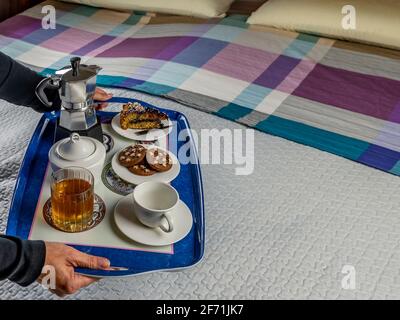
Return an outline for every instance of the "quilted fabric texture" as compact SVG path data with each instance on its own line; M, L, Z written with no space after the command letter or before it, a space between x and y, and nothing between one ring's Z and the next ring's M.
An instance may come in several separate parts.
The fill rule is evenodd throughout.
M400 180L396 177L326 153L275 137L255 132L256 161L254 174L249 176L234 176L234 166L216 165L202 165L204 183L207 227L206 232L206 249L204 260L196 267L179 272L147 274L125 279L105 279L79 292L67 299L196 299L249 298L253 299L294 298L338 299L363 298L400 298L400 231L400 199L398 195ZM1 152L0 157L0 190L1 194L0 233L5 231L8 210L16 177L25 149L39 116L33 112L0 101ZM115 94L142 99L154 104L184 112L187 116L193 129L210 128L245 128L240 125L183 106L173 102L128 91L112 90ZM0 299L58 299L36 284L23 289L7 281L0 283ZM356 290L342 290L341 282L344 276L341 272L344 265L353 265L356 271Z

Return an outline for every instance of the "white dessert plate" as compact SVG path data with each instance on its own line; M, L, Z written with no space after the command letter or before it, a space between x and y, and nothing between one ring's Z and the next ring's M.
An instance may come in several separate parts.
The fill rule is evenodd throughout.
M166 246L177 242L181 240L191 231L193 220L190 210L181 199L172 213L174 230L169 233L164 232L159 228L150 228L142 224L136 217L133 207L133 198L131 193L119 200L114 209L114 216L115 222L120 231L129 238L139 243L151 246Z
M148 133L144 134L137 134L145 129L127 129L125 130L121 128L120 123L120 114L117 114L112 120L111 125L115 132L124 137L132 140L145 141L154 141L159 139L167 135L172 132L173 127L173 123L170 119L161 121L163 125L169 127L162 129L151 129Z
M174 154L163 148L157 147L159 149L163 151L168 152L173 163L171 169L167 171L163 172L157 172L150 176L142 176L134 174L125 167L120 164L118 160L118 155L122 149L120 151L116 152L111 161L112 168L117 175L122 179L132 184L137 185L144 182L151 181L165 182L169 182L175 179L179 175L180 169L180 164L178 160ZM147 148L149 146L143 145Z

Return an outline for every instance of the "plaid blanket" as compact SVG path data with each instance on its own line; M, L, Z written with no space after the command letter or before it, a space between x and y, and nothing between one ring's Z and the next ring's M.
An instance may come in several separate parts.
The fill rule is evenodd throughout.
M231 15L222 19L205 20L185 17L119 12L59 2L46 2L57 8L57 29L44 30L41 25L41 4L0 24L0 50L46 75L68 64L71 56L79 55L88 63L98 64L104 68L97 81L100 85L126 88L163 96L268 133L321 149L400 176L400 53L392 50L350 43L308 35L250 26L245 23L246 15Z

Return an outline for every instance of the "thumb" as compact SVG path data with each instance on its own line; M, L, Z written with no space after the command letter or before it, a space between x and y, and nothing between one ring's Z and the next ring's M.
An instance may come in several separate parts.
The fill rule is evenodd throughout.
M97 100L101 101L105 101L111 98L112 96L112 94L108 93L105 91L97 87L94 95L94 99Z
M101 279L99 279L85 276L77 274L75 276L75 282L78 287L81 288L85 287L97 281Z
M73 258L74 266L92 269L108 269L110 266L110 262L108 259L91 255L86 254L81 252L77 252Z
M96 106L96 110L101 110L105 109L108 105L108 103L103 103L105 102L98 104Z

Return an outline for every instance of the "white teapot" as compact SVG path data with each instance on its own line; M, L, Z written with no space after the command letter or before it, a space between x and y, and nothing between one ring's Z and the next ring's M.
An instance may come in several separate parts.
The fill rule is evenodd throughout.
M96 139L89 137L81 136L77 133L72 133L69 138L66 138L55 143L51 148L48 155L52 170L56 171L60 169L73 166L86 168L93 174L95 185L101 180L101 176L106 156L106 149L104 145Z

